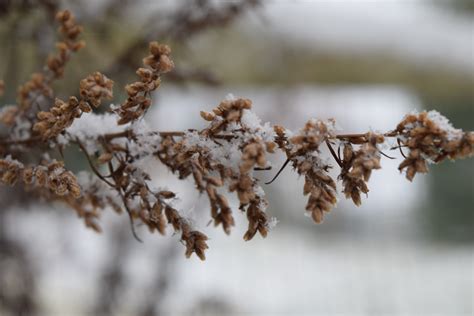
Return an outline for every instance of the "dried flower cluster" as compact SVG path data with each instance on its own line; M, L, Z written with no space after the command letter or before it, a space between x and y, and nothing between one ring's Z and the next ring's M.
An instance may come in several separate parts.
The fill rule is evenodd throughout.
M174 64L170 57L171 49L166 45L162 45L157 42L151 42L149 46L150 55L143 59L144 66L149 68L139 68L136 73L140 77L140 81L135 82L126 86L126 91L128 95L127 99L116 111L120 118L117 124L122 125L131 122L143 116L144 114L152 104L150 93L157 89L160 84L160 75L169 72L174 68Z
M361 193L367 194L369 190L367 184L374 169L380 169L381 167L380 163L381 155L377 145L384 143L384 136L371 133L369 133L363 136L367 141L361 145L357 151L354 151L352 144L348 142L344 144L343 151L343 156L341 162L341 173L339 177L343 182L343 191L346 197L352 199L354 203L358 206L361 204Z
M26 167L21 163L8 157L0 160L0 181L6 185L13 185L20 181L27 188L45 190L49 193L59 196L69 196L76 199L80 197L81 191L76 178L72 172L65 170L63 162L57 161L48 162L44 161L39 165Z
M76 52L85 46L85 42L78 39L82 31L82 27L76 24L74 16L68 11L61 11L55 16L60 25L59 30L63 40L56 44L57 54L49 56L43 73L36 73L32 75L31 79L19 88L18 95L18 100L20 108L24 110L30 107L36 101L38 97L43 96L50 98L54 95L51 86L52 81L63 76L65 67L72 53Z
M251 101L246 99L227 99L222 102L211 112L201 112L201 117L209 122L209 126L200 131L195 131L183 134L178 141L172 136L163 136L162 147L158 154L159 159L183 179L192 174L198 191L207 193L211 207L211 214L215 225L222 225L225 232L229 233L234 221L229 203L224 194L218 192L218 187L227 186L228 192L236 192L240 203L239 209L247 214L249 225L248 229L244 236L244 240L250 240L258 232L263 236L267 235L269 224L268 217L265 212L267 205L262 189L253 175L254 168L267 168L266 152L272 152L276 145L273 141L273 131L270 126L261 126L251 111Z
M88 113L92 111L92 107L96 108L102 103L102 98L111 99L112 95L113 82L104 75L97 72L80 81L80 94L81 98L80 102L76 97L70 97L66 103L57 97L49 111L41 111L37 113L38 120L33 126L33 131L38 133L44 141L57 136L73 123L74 119L79 118L84 113Z
M438 163L447 158L452 159L466 158L472 155L474 139L474 132L463 132L462 130L453 128L447 119L435 111L414 114L410 114L405 117L403 121L399 123L396 129L400 146L405 147L409 149L408 157L400 164L399 169L402 170L406 169L406 177L411 181L417 173L428 173L427 163Z
M100 232L99 219L102 211L108 208L128 215L134 236L139 239L135 229L137 221L154 231L164 234L169 225L186 246L186 257L194 253L204 261L207 247L207 236L196 229L193 221L183 216L176 205L176 195L173 191L154 187L151 176L142 168L144 159L155 159L166 166L181 179L192 178L197 190L209 198L211 219L228 234L235 223L235 209L226 196L230 193L235 193L239 202L235 207L245 214L248 220L248 228L243 238L250 241L258 232L264 238L277 221L266 213L268 205L263 188L254 174L256 170L270 170L271 166L268 156L281 151L287 159L281 170L289 163L305 180L303 193L308 196L306 211L316 223L322 222L324 213L333 209L337 202L337 180L341 181L343 194L357 205L361 205L361 195L369 193L368 182L373 170L381 169L381 148L390 138L399 142L395 149L409 152L399 167L411 181L416 173L428 172L426 164L472 156L474 151L474 133L454 129L445 118L435 111L408 114L395 129L386 133L342 134L336 132L333 121L309 120L301 130L294 133L282 127L263 123L252 111L252 101L229 96L210 112L199 113L208 125L201 130L165 132L153 130L141 119L152 104L151 93L159 88L161 75L171 71L174 67L169 46L153 42L149 46L150 55L143 60L144 66L137 71L140 80L126 86L127 99L118 106L110 106L105 114L92 113L104 100L112 98L113 82L101 73L94 73L80 82L79 98L71 97L66 101L55 98L51 85L53 79L61 76L70 54L84 45L78 38L81 30L70 13L65 10L57 15L64 41L58 45L59 54L49 59L47 67L19 90L19 105L6 107L0 113L0 121L9 127L9 134L0 137L0 181L6 185L19 184L51 201L62 201L75 210L88 227ZM58 148L62 150L68 146L78 146L90 165L90 172L83 171L75 175L64 168L64 162L50 158ZM322 146L326 146L337 165L329 162L323 157ZM335 180L328 171L335 166L340 168L339 176ZM42 106L32 107L39 95L44 97ZM39 153L39 161L34 161L36 155L28 155L32 150ZM4 86L0 82L0 93Z
M320 158L320 146L334 136L333 129L331 126L322 121L313 119L307 122L303 129L299 133L295 135L279 126L275 128L280 140L279 143L284 150L288 159L299 174L305 176L304 195L309 195L309 197L306 209L317 224L323 221L323 212L329 212L335 205L337 201L336 194L336 182L330 177L328 173L330 166ZM328 123L332 125L333 121ZM288 138L285 134L289 134Z

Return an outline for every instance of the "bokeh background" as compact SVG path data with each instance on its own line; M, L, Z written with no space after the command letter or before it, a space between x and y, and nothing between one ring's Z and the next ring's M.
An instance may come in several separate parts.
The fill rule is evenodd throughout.
M303 182L288 167L275 183L264 187L271 204L268 212L280 221L267 238L244 242L245 216L237 213L237 224L230 237L208 225L209 215L207 198L197 195L191 182L180 181L156 161L146 162L157 184L180 192L180 206L211 238L206 262L185 258L177 236L149 235L144 227L137 227L144 244L134 241L126 217L107 211L102 215L103 234L86 229L73 212L62 205L47 205L16 188L0 187L0 315L386 315L473 315L474 291L473 159L432 166L429 175L418 175L411 184L398 172L397 161L383 159L383 169L371 176L369 196L358 209L343 198L320 226L304 216ZM456 127L474 130L474 2L467 0L410 0L220 1L202 0L176 1L128 0L118 1L0 0L0 77L6 81L6 92L0 105L15 103L16 87L41 67L55 43L54 11L59 8L71 9L85 28L87 47L71 60L64 80L55 85L60 97L77 94L79 80L96 69L115 79L115 103L125 98L121 87L132 80L151 39L171 44L177 67L154 96L155 104L146 119L158 130L179 130L203 126L198 111L211 109L229 93L253 99L255 112L264 120L298 129L310 118L335 118L345 132L386 131L395 127L405 114L413 110L435 109L447 116ZM72 150L66 153L68 168L77 171L87 169L86 163ZM260 174L263 182L271 178L275 170ZM278 168L284 161L276 156L272 163Z

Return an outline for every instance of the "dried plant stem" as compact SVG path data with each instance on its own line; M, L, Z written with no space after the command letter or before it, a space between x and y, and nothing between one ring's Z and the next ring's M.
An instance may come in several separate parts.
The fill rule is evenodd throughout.
M400 152L401 155L406 159L407 159L407 157L404 153L402 149L403 146L402 145L400 140L398 138L397 141L398 146L395 147L398 148Z
M138 79L125 87L127 98L117 106L109 106L109 113L101 115L90 112L101 105L103 99L112 99L113 81L97 71L80 81L79 96L64 101L57 98L43 111L36 104L40 95L51 101L54 97L50 85L53 79L61 77L70 54L84 46L77 38L81 30L69 12L60 12L57 17L65 40L58 45L58 54L49 59L46 73L34 75L20 90L19 106L8 106L0 112L0 121L9 127L9 134L0 138L0 183L8 185L19 184L38 193L51 201L59 200L71 206L90 228L100 233L101 229L96 221L103 210L109 207L118 213L127 212L133 236L139 241L134 222L139 221L152 232L165 233L168 226L178 233L189 257L194 253L204 261L208 237L193 228L193 222L184 216L172 204L177 195L172 191L152 187L152 178L141 163L149 158L158 160L181 179L192 178L198 191L209 198L211 220L228 234L235 223L232 208L225 191L236 194L239 208L247 217L248 227L242 239L249 241L258 233L265 238L275 222L266 212L268 202L254 170L271 170L268 155L279 151L286 156L285 162L268 184L272 183L289 164L304 180L303 194L308 196L306 211L316 223L322 222L324 215L335 207L337 200L337 181L342 181L342 192L357 205L361 205L361 196L369 192L368 182L373 171L381 168L381 155L392 158L381 151L380 146L386 142L386 138L395 138L398 145L391 150L399 149L404 159L398 167L411 182L417 173L428 173L428 163L472 157L474 150L474 133L454 128L445 117L435 111L407 114L394 130L384 133L335 133L335 120L310 119L297 133L283 127L262 122L252 110L252 102L247 99L227 98L210 112L201 111L200 115L208 124L203 130L190 129L183 131L152 131L143 118L153 104L151 93L160 87L162 74L171 72L174 67L170 47L154 42L149 44L149 55L143 59L143 66L136 71ZM85 156L92 172L82 172L77 176L64 168L64 162L49 158L49 154L57 150L61 153L69 144L76 145ZM325 144L341 171L335 179L329 171L334 166L324 158L321 148ZM40 164L24 166L31 149L43 153ZM230 11L214 22L224 23L234 14ZM100 171L97 164L107 164L109 175L104 175ZM201 30L201 25L191 23L185 27L195 31ZM256 0L245 0L251 5ZM0 93L4 86L0 82Z
M133 216L132 212L129 207L127 200L123 193L122 189L116 184L109 182L98 170L95 166L87 150L83 144L78 140L76 140L76 144L78 145L85 156L92 170L97 177L102 181L118 192L122 200L129 217L130 225L132 234L137 241L143 243L142 239L138 237L134 225ZM113 174L112 169L110 174ZM109 169L111 166L109 163Z
M83 144L78 140L77 140L74 142L78 145L85 156L87 160L89 165L96 176L101 180L108 185L113 188L117 188L116 185L113 184L106 179L98 170L95 166L87 150Z
M123 203L128 215L131 229L132 234L135 239L140 242L143 243L143 240L137 235L134 224L133 215L133 214L128 205L128 201L126 197L124 195L121 188L120 188L117 190L123 202Z
M0 139L0 146L21 145L27 145L35 143L41 141L41 137L36 136L26 139L17 140L13 139ZM118 138L134 138L135 135L132 129L127 129L123 131L115 133L111 133L98 136L98 137L108 141ZM187 132L184 131L155 131L147 133L150 135L159 135L162 137L181 137L185 136ZM341 140L354 139L362 139L364 143L368 141L365 138L367 134L339 134L329 139L337 139ZM231 139L237 137L234 135L228 134L230 135L214 135L213 137L217 139ZM393 133L389 131L389 133L382 134L389 137L394 137ZM190 129L189 132L194 130Z
M269 181L264 184L268 185L274 182L278 177L281 173L291 161L289 158L287 159L286 160L282 166L278 171L274 177Z
M342 169L343 165L340 159L334 150L329 140L326 140L325 142L331 154L339 166L340 168L341 166Z
M0 140L0 146L20 145L28 145L36 143L41 141L41 137L37 136L38 137L33 137L26 139L19 140L11 139L4 139Z

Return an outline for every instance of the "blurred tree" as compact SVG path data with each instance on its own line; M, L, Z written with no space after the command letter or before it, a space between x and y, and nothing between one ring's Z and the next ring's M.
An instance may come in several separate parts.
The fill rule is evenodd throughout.
M433 2L437 4L446 7L451 8L459 12L470 15L474 14L474 1L468 0L439 0Z

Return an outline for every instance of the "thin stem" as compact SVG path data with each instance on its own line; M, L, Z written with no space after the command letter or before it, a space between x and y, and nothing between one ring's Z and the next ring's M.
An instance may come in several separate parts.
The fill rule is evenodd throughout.
M136 232L133 220L133 216L131 211L128 205L127 200L122 191L122 188L118 187L120 186L116 184L114 186L115 189L119 194L121 198L127 213L129 217L130 226L131 228L132 234L136 240L142 243L143 243L142 239L138 237L138 235ZM108 164L109 171L111 175L115 182L113 166L111 161L109 161Z
M366 136L366 134L364 133L362 134L339 134L334 136L334 138L340 139L353 138L365 138Z
M401 148L402 147L401 142L399 138L397 138L398 148L402 156L406 159L407 159L406 155L404 154Z
M121 132L106 134L101 136L104 140L108 141L112 140L116 138L133 138L135 135L132 129L128 129ZM42 140L40 136L35 136L30 138L21 140L7 140L9 139L0 140L0 145L4 145L29 144L38 142ZM186 135L186 132L182 131L155 131L148 134L150 135L154 135L158 134L162 137L182 137ZM365 139L367 134L339 134L334 136L333 138L342 140L358 138L361 139ZM222 134L220 135L213 135L212 137L216 139L231 139L237 137L232 134ZM382 134L387 137L392 137L396 136L396 132L393 131Z
M116 133L106 134L102 136L107 142L116 138L133 138L135 135L132 130L127 130L120 132ZM150 135L154 135L158 134L162 137L182 137L186 135L186 132L182 131L157 131L148 133ZM220 139L231 139L236 137L235 135L229 134L226 134L222 135L213 135L213 138Z
M273 167L269 166L264 168L258 167L254 167L253 170L256 171L267 171L273 169L271 168Z
M394 157L389 156L382 151L380 150L378 150L380 154L381 154L387 158L392 159L397 159Z
M32 137L27 139L19 140L10 140L8 139L4 140L0 140L0 145L8 146L9 145L15 145L28 144L35 143L41 141L41 138L38 136L34 137Z
M342 167L343 169L343 165L341 161L338 157L336 153L332 147L329 141L330 140L326 140L326 142L325 142L331 154L341 169Z
M76 140L77 143L85 155L93 172L104 182L113 188L116 189L119 194L121 198L125 208L129 216L129 219L131 227L132 234L136 240L142 243L144 242L138 237L138 236L135 230L135 228L133 222L133 216L126 199L123 193L121 188L120 188L115 184L113 184L106 179L96 168L93 163L86 149L82 143L78 140ZM111 167L109 163L109 168Z
M125 208L129 216L129 218L132 234L136 240L140 242L141 243L143 243L143 240L140 238L138 236L135 229L134 224L132 212L129 207L127 201L126 197L124 196L121 188L117 188L119 189L117 190L123 202Z
M76 140L76 142L86 157L89 164L94 173L104 182L106 183L110 186L114 188L115 188L115 185L108 181L98 170L93 163L91 158L83 144L78 140Z
M274 182L280 174L285 168L291 160L290 159L289 157L284 163L277 173L270 181L265 183L267 185L268 185Z

